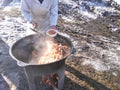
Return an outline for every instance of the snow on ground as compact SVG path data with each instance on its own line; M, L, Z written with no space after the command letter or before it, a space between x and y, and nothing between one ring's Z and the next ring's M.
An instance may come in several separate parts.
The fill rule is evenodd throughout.
M104 71L108 70L113 69L119 70L120 68L120 58L119 54L120 50L119 51L120 46L118 45L110 45L112 46L108 49L110 50L103 50L99 48L98 48L95 46L91 47L93 51L94 50L98 53L98 55L102 58L104 59L101 59L96 57L98 56L94 57L94 55L90 57L91 56L86 57L88 58L84 60L82 64L83 65L92 65L92 67L98 71ZM96 47L98 49L95 50L95 49Z
M0 27L1 27L0 31L0 35L4 41L8 44L10 44L9 47L11 44L7 42L11 42L11 43L16 40L16 39L12 37L20 38L24 36L25 34L25 30L21 28L24 28L25 27L23 23L22 25L22 19L17 17L18 18L14 18L6 17L4 18L6 19L1 22L0 23ZM98 59L96 57L95 61L92 57L88 59L85 59L83 63L81 64L85 65L89 64L93 66L96 70L101 71L108 70L113 67L113 68L120 69L120 58L117 52L119 52L120 50L120 46L118 45L117 47L117 44L115 49L111 47L108 51L102 50L98 52L101 53L107 56L108 58L107 62L101 61ZM95 19L100 15L102 11L108 11L113 12L115 11L114 8L106 7L105 6L100 4L101 5L89 3L87 4L95 6L95 14L93 13L91 13L86 10L86 12L83 8L85 7L80 7L80 12L83 16L87 16L89 18ZM74 6L78 5L76 3L71 0L60 0L60 2L67 4L69 4ZM10 11L12 7L13 8L17 8L12 6L17 6L18 9L20 5L20 2L18 5L18 3L16 4L12 4L10 5L11 6L5 7L3 11ZM73 18L71 17L67 18L69 17L62 16L62 18L68 22L72 22L73 20ZM94 46L90 46L93 47L94 50L95 48ZM9 41L10 39L14 41ZM18 23L15 23L16 22Z
M120 4L120 0L112 0L118 3L119 4Z

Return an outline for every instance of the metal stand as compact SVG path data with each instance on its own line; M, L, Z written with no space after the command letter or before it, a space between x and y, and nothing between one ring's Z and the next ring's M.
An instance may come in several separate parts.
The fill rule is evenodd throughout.
M61 66L58 65L53 68L55 69L51 68L47 68L43 66L38 66L40 65L36 66L38 65L34 66L36 65L32 66L33 65L29 66L25 66L24 68L27 78L30 90L62 90L64 82L65 74L65 64L64 64ZM50 86L40 82L42 82L42 77L43 75L47 75L51 74L52 73L58 74L59 78L58 83L58 87Z

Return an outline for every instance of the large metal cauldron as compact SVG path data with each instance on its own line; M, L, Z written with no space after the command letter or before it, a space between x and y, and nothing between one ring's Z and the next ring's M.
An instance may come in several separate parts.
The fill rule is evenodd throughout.
M15 42L10 48L10 54L14 60L16 60L18 65L22 67L22 66L35 65L36 67L36 64L28 64L29 60L30 60L29 56L31 55L34 48L33 44L37 42L39 40L34 40L39 38L36 38L37 34L32 34L34 35L30 35L23 38ZM69 48L70 46L70 51L67 55L67 56L64 57L60 60L56 60L56 62L42 65L38 65L40 66L44 66L48 67L50 66L51 68L55 66L56 66L57 63L59 63L59 65L63 63L64 63L64 61L70 54L74 52L74 48L71 41L66 37L61 35L56 35L58 36L54 37L54 40L57 40L58 42L66 44ZM44 41L42 41L41 44L44 44Z
M36 36L36 34L32 34L34 35L30 35L23 38L14 43L10 49L10 54L14 60L16 60L18 65L22 67L24 67L28 80L29 85L30 89L31 90L39 90L39 89L37 89L34 83L35 83L34 80L36 76L41 76L45 74L48 75L52 73L58 74L60 78L59 82L58 80L58 84L59 84L57 88L59 89L57 90L62 90L64 81L65 63L65 61L68 56L75 51L74 50L74 49L72 44L70 40L67 38L61 35L56 35L58 36L54 37L54 40L58 40L58 42L61 42L61 39L69 48L70 46L70 50L67 56L66 56L59 60L54 61L56 62L45 64L30 64L28 63L30 59L29 56L32 54L34 41L35 40ZM40 86L40 90L51 90L53 89L42 89L42 86L44 85L38 85ZM44 44L44 41L42 41L42 44ZM37 41L37 40L35 41L36 43Z

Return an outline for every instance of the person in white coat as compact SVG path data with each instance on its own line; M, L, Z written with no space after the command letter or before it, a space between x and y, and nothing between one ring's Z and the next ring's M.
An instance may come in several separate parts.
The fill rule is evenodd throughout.
M28 29L27 32L31 34L35 33L31 30L34 30L38 32L50 30L48 29L56 29L57 22L58 18L58 0L21 0L21 11L22 15L24 18L29 24L30 26L31 24L33 28L32 29Z

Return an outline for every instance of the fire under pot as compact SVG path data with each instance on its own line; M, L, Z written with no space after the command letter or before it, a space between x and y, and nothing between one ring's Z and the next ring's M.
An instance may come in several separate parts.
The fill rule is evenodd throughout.
M31 35L24 37L21 39L15 42L10 49L10 54L13 59L16 60L18 65L24 68L26 76L28 81L29 87L30 90L61 90L63 89L65 74L65 61L68 56L75 51L72 44L70 40L64 36L60 35L57 35L57 36L53 38L51 37L47 37L43 35L40 35L34 34L32 35ZM56 59L57 60L49 60L51 57L51 59L55 59L56 54L57 56L61 56L58 54L63 54L62 55L62 56L58 58L58 57ZM54 49L54 54L52 50L55 48L57 49L55 51ZM38 58L40 58L39 61L41 62L38 62ZM55 43L55 45L52 44ZM59 53L60 51L62 53ZM49 54L48 52L49 50Z

